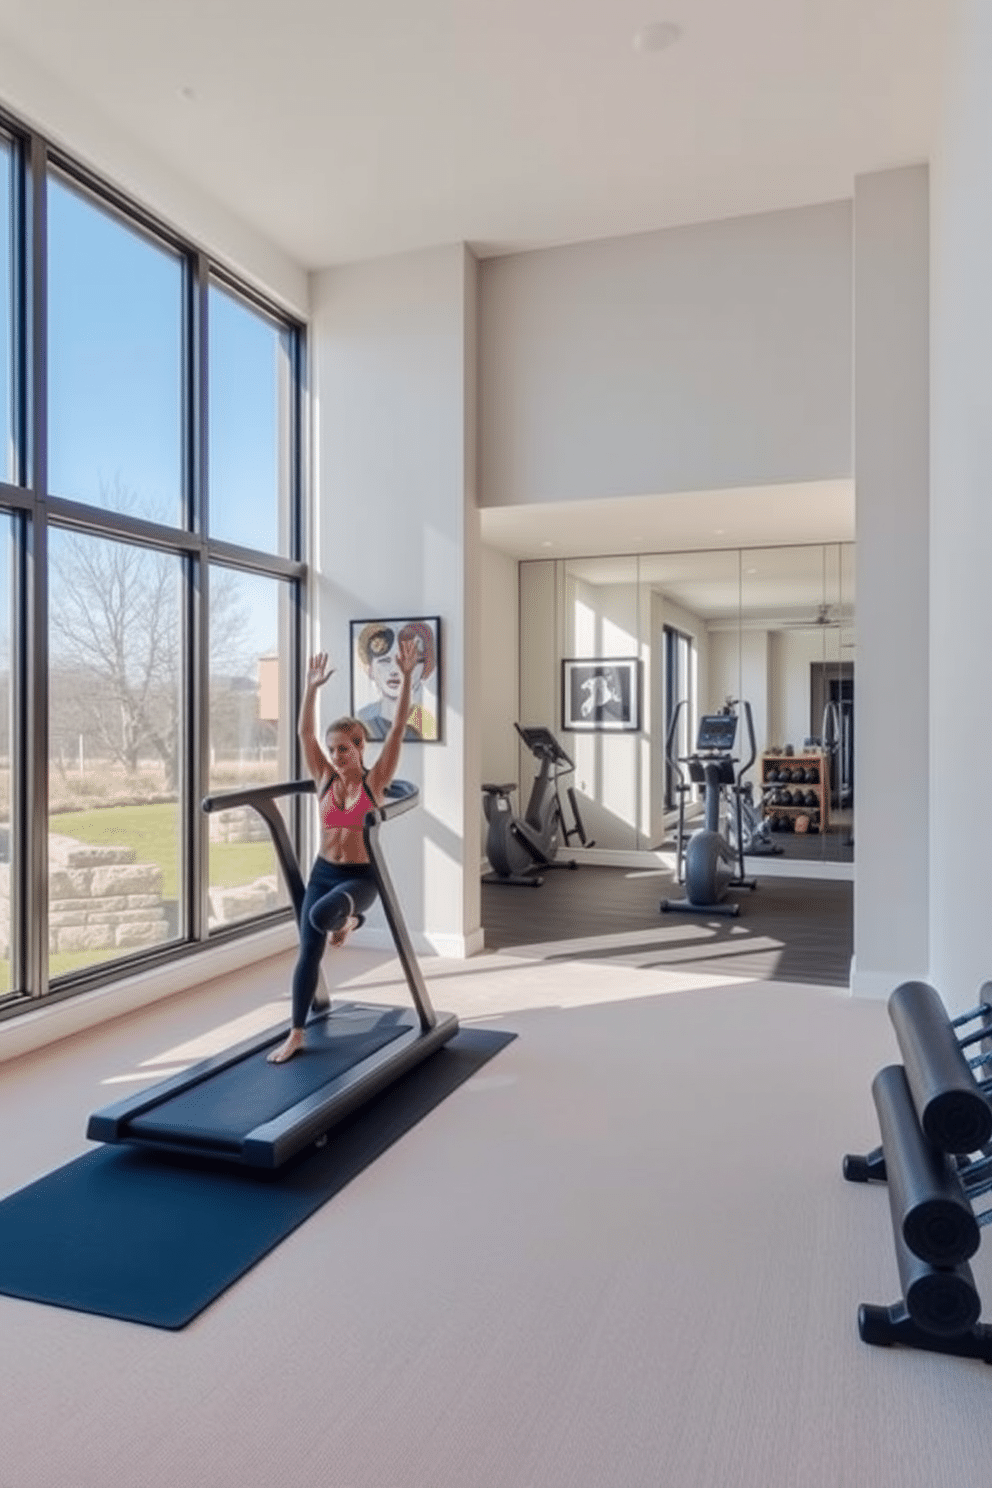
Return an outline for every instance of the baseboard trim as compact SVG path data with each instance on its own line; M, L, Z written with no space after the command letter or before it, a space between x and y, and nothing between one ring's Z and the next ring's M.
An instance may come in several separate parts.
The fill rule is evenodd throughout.
M428 957L433 956L454 959L466 959L484 950L484 935L481 927L469 935L419 932L408 931L416 955ZM357 948L368 950L395 952L395 946L388 928L384 926L366 926L349 937L349 944Z
M203 947L198 953L44 1006L34 1006L0 1024L0 1062L47 1047L56 1042L163 999L294 949L299 942L295 923L288 922L240 939Z
M875 971L859 970L856 963L857 959L854 955L851 961L850 985L852 996L877 1000L887 1000L896 987L907 981L918 980L929 981L928 973L909 969L903 970Z
M855 864L850 862L829 862L821 860L790 860L777 856L748 856L744 859L747 875L755 877L775 877L851 881L855 881ZM662 869L671 872L675 872L675 853L670 850L617 850L593 848L559 853L559 861L574 860L579 867L584 864L632 868L647 871Z

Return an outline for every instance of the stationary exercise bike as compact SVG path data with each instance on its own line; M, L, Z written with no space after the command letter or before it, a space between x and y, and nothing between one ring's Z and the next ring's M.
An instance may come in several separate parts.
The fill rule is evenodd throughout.
M540 763L532 786L526 812L522 818L514 814L509 800L516 783L482 784L484 813L488 824L486 855L492 871L484 876L482 881L534 887L544 882L538 870L554 867L576 868L575 859L565 862L555 860L559 845L577 836L584 847L595 845L586 837L573 785L566 787L572 824L566 821L559 789L559 777L574 770L574 763L546 727L524 727L516 723L517 732Z
M660 910L732 916L739 914L739 904L724 897L730 889L755 889L755 880L744 877L742 777L757 755L750 704L742 703L750 744L750 757L735 771L736 758L732 754L739 720L730 705L720 714L705 715L700 719L694 753L680 758L675 755L678 720L684 701L675 708L666 743L666 754L677 779L676 789L679 799L676 851L676 880L685 885L685 899L661 901ZM704 825L685 840L685 801L692 784L704 785ZM721 799L725 788L734 818L734 846L719 828ZM686 765L690 781L686 782L682 765Z

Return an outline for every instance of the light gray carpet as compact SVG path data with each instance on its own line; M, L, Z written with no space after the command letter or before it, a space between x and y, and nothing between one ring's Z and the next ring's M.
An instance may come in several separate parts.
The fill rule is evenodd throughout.
M312 1488L852 1488L978 1488L990 1481L984 1423L992 1375L983 1364L862 1345L855 1326L859 1301L892 1302L898 1290L885 1191L844 1184L841 1156L877 1142L870 1078L896 1051L883 1004L852 1001L839 990L645 967L536 961L506 953L426 966L437 1004L518 1032L514 1042L179 1335L0 1298L3 1488L194 1488ZM285 962L152 1009L3 1068L0 1115L3 1192L79 1152L88 1109L228 1037L233 1020L284 1013ZM334 969L365 996L398 993L396 965L365 951L342 951ZM980 1289L990 1295L990 1268L981 1252L974 1267Z

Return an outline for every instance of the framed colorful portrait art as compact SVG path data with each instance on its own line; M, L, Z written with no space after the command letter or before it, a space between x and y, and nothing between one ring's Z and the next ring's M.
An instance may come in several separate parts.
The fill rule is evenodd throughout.
M351 711L363 724L371 740L384 740L392 722L402 683L402 675L396 660L402 642L413 638L421 658L412 675L411 706L404 735L404 742L436 743L441 741L442 700L441 683L441 629L439 617L360 619L350 621L351 659Z

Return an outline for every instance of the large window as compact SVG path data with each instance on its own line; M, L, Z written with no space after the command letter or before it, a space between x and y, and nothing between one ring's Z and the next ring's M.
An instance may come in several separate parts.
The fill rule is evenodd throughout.
M119 958L135 948L161 945L187 933L178 886L182 875L181 844L182 665L180 561L175 556L111 539L56 530L50 532L49 677L49 951L52 976Z
M219 793L256 784L271 784L288 779L294 733L283 692L281 659L289 654L292 596L289 586L272 579L215 567L210 577L209 787ZM289 902L266 826L251 806L213 813L210 819L209 886L211 928L234 923Z
M11 559L13 552L11 518L7 516L0 520L0 998L9 994L12 986L11 966L14 905L12 899L17 887L11 868L13 843L11 806L12 800L11 752L12 748L12 695L11 604L12 600Z
M38 998L69 993L290 911L266 832L251 811L205 814L199 805L206 794L293 777L298 771L294 728L303 596L300 327L197 250L30 133L13 126L0 140L0 538L0 1012L10 1013Z
M48 417L48 488L55 494L172 524L181 522L183 373L182 361L184 264L180 255L138 230L57 175L51 175L47 189Z
M285 499L292 472L292 344L286 330L219 286L211 285L208 306L210 334L209 523L212 535L231 542L283 553L289 552L291 504Z
M13 401L15 384L13 364L14 345L12 316L13 300L13 259L12 246L15 217L12 190L13 183L12 154L9 142L0 134L0 437L4 443L0 455L0 480L11 481L15 480L14 411Z

